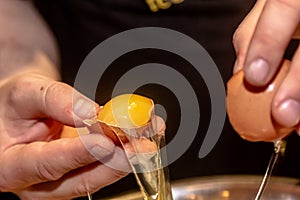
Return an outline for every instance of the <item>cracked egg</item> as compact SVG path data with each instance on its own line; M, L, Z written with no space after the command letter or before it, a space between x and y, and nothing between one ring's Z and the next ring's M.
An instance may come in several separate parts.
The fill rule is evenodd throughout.
M276 123L272 118L271 112L271 108L272 100L281 82L282 82L288 71L289 65L289 61L284 61L279 71L274 79L272 80L270 84L264 87L254 87L250 85L245 81L244 76L243 70L241 70L234 75L227 83L227 95L226 100L228 117L230 122L237 133L243 138L252 141L260 141L262 134L265 141L274 141L278 139L281 139L288 135L293 129L291 128L285 128Z
M89 127L92 132L98 132L100 131L104 133L113 140L116 144L120 144L120 140L124 143L128 142L128 139L125 133L127 131L131 132L132 129L136 133L143 132L141 131L144 127L148 126L151 119L151 115L153 114L154 105L153 101L149 98L140 95L134 94L123 94L113 98L104 105L101 109L98 115L96 120L85 120L85 122Z

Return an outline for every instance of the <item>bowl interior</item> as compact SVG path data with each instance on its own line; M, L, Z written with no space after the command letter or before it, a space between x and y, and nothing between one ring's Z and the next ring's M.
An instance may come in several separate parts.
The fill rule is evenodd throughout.
M257 192L259 188L262 178L261 176L252 176L237 175L233 176L222 176L204 177L188 179L179 180L172 183L172 191L174 200L254 200ZM263 196L263 200L300 200L300 180L296 179L280 177L272 177ZM113 197L106 199L117 200L125 199L128 200L144 200L139 192L130 193Z

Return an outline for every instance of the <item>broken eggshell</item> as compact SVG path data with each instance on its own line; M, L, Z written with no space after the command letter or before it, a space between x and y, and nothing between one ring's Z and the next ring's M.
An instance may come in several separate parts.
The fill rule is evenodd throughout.
M93 119L93 120L88 119L83 121L87 126L90 132L93 133L103 133L108 137L117 145L121 145L121 141L123 143L127 143L128 141L127 137L126 136L122 130L119 129L121 128L115 127L113 129L113 127L97 119Z
M104 105L95 119L89 119L84 121L90 131L98 133L103 133L112 139L115 144L125 147L128 155L139 153L146 157L152 157L157 151L159 147L150 138L153 134L164 135L165 127L163 120L159 117L154 115L154 104L151 99L135 94L124 94L119 96L115 97Z
M271 82L270 84L264 87L254 87L248 84L244 78L244 73L242 69L234 75L227 83L227 94L226 101L229 120L236 132L244 139L252 141L275 141L285 137L295 129L293 128L286 128L279 125L273 120L271 112L272 100L279 86L285 77L289 69L290 61L284 61L275 78Z
M113 98L104 105L101 109L96 119L88 120L84 120L84 122L88 127L91 132L101 132L105 134L113 140L117 144L124 143L128 142L128 137L132 136L137 137L141 137L145 128L150 129L150 125L151 117L154 111L154 105L153 101L149 98L140 95L134 94L123 94Z
M147 125L150 121L152 115L154 111L154 102L149 98L140 95L134 94L123 94L113 98L104 105L101 109L97 117L99 121L100 121L112 126L131 129L132 128L138 128Z
M152 157L158 150L159 147L149 137L154 136L148 133L152 131L152 134L157 134L159 138L164 135L165 129L165 124L163 119L157 116L152 116L153 114L154 105L152 100L145 97L140 97L135 95L133 99L135 104L131 104L131 106L127 109L132 109L133 113L132 114L136 113L136 109L144 109L138 114L142 115L146 115L143 120L137 119L133 127L129 127L123 128L117 125L111 120L113 115L112 111L108 106L105 110L103 109L104 105L100 111L105 111L106 115L112 115L110 116L106 116L105 119L110 119L108 123L99 119L98 114L97 118L83 120L83 123L87 126L82 128L77 128L66 126L64 126L60 136L60 138L72 138L77 137L83 134L90 134L88 133L97 134L102 133L109 137L115 144L119 146L123 146L126 151L129 158L133 158L137 153L142 154L143 157L148 158ZM127 105L122 102L119 102L119 106ZM121 113L125 118L124 113L130 113L128 112L124 112L124 108ZM117 99L126 99L128 96L126 98L122 97ZM154 123L156 127L151 127ZM152 119L155 122L151 122Z

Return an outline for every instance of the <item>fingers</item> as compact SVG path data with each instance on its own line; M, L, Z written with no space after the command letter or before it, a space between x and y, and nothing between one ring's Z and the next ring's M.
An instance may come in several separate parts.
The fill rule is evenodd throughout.
M102 159L107 156L113 153L115 146L112 141L102 134L91 134L87 135L83 135L80 137L55 140L50 142L35 142L24 145L17 145L3 152L0 158L1 162L6 164L0 165L1 174L0 181L0 189L9 191L13 191L18 188L22 188L34 184L46 181L50 181L57 180L63 176L63 175L72 170L89 164L94 162L98 159Z
M106 186L115 182L123 177L128 174L131 169L123 150L116 146L115 152L110 156L106 158L107 164L103 164L99 162L94 163L81 169L75 170L69 173L61 179L57 181L50 182L38 184L33 186L26 190L18 194L21 197L27 199L64 199L73 197L86 196L88 192L93 193ZM109 166L114 166L114 168L110 168Z
M115 147L114 153L104 158L99 158L101 163L97 162L85 167L72 171L68 173L60 179L56 181L47 182L39 184L32 186L28 189L17 194L22 198L35 199L61 199L73 197L84 196L86 195L88 191L92 193L118 180L126 175L131 171L131 167L127 159L127 155L125 155L125 151L119 147ZM123 146L126 149L126 153L132 153L131 157L135 155L136 149L140 153L146 154L151 153L157 151L157 147L150 141L145 138L140 139L142 140L136 140L136 148L134 151L131 143L127 143ZM156 116L155 121L159 136L164 133L165 128L165 124L162 118Z
M292 38L300 38L300 30L299 26L300 18L300 2L296 0L266 0L258 1L253 9L241 24L235 33L233 41L237 56L237 60L234 67L234 73L243 68L245 69L245 77L248 82L255 86L263 86L270 82L278 68L283 58L284 53L289 43ZM272 114L275 121L286 127L293 127L299 125L299 118L300 112L299 103L299 81L297 77L299 70L297 67L300 57L298 52L293 59L289 73L272 102Z
M233 44L236 54L236 60L234 65L233 72L235 73L244 67L244 64L249 44L253 35L257 22L260 16L264 6L266 0L259 0L255 5L253 8L243 21L236 30L233 36Z
M298 49L295 54L292 62L290 68L290 70L275 96L272 105L272 114L274 119L280 124L286 127L294 127L299 124L300 116L300 83L299 85L300 79L300 50Z
M29 76L23 76L16 78L18 79L12 88L10 95L10 100L15 111L12 117L26 119L48 117L59 121L64 124L73 125L76 123L81 124L82 119L92 118L100 108L97 104L82 95L66 84L48 79L41 76L31 75Z
M300 1L296 0L268 0L265 5L262 13L260 17L248 49L247 56L245 63L245 78L251 85L260 86L267 84L271 80L277 69L283 57L285 51L299 23L300 17L299 11L300 9Z

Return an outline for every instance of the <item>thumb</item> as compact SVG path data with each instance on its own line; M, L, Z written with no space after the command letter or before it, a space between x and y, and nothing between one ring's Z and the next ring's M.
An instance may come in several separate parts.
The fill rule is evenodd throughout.
M81 137L60 139L49 142L35 142L24 145L17 145L13 148L7 149L1 156L1 163L4 163L0 167L2 174L5 174L5 177L0 177L0 188L4 191L13 191L35 184L47 181L52 181L57 180L70 171L86 165L90 164L111 154L114 152L115 146L113 142L103 134L89 134L87 135L82 135Z
M96 103L84 96L68 85L61 82L55 81L43 76L28 74L17 78L13 85L12 91L10 97L10 102L12 102L12 107L19 118L26 119L49 117L68 125L82 124L81 120L93 117L99 111L99 107Z

